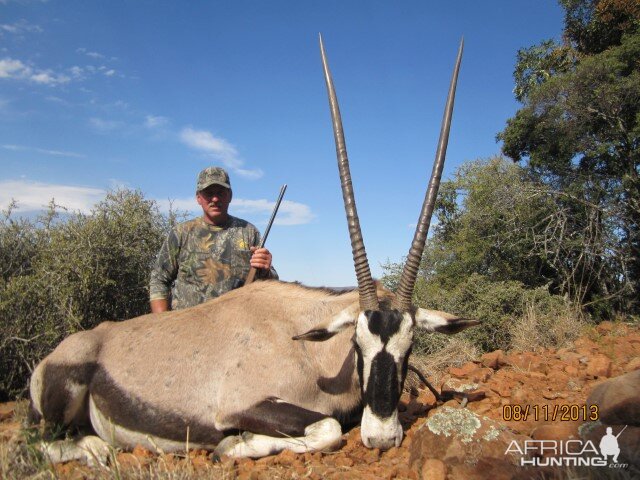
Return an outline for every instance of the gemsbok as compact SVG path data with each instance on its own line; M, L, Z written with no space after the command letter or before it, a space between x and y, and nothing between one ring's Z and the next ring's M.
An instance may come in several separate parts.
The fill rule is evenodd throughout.
M343 426L361 425L361 439L368 448L386 449L400 445L403 435L397 408L404 384L415 329L452 333L480 323L438 311L425 310L412 305L412 294L442 174L463 47L461 42L451 80L435 162L418 223L397 291L392 293L372 281L357 214L339 108L321 37L320 48L332 119L342 189L358 286L351 290L333 290L271 280L256 282L189 309L146 315L126 321L101 323L96 328L69 336L33 370L30 386L32 421L44 419L46 424L92 430L95 434L71 441L53 441L43 446L53 462L84 458L88 463L105 462L110 446L129 449L139 444L154 451L181 451L187 446L214 450L218 456L261 457L289 449L299 453L337 447L341 440Z

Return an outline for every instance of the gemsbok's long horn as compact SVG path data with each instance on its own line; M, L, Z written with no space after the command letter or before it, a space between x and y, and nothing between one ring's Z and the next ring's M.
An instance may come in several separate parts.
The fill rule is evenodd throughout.
M408 311L411 306L412 295L424 248L439 187L446 154L458 75L462 57L464 42L462 38L460 45L451 81L444 113L439 140L431 177L425 197L412 243L392 306L399 311Z
M351 243L355 269L358 285L360 306L362 310L379 310L379 305L375 285L372 278L367 258L358 217L352 184L347 153L338 101L326 57L324 46L320 35L320 47L325 79L328 93L339 170L344 203Z

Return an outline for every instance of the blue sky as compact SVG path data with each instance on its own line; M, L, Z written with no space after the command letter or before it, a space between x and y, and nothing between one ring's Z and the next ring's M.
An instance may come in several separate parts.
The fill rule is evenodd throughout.
M381 263L399 261L407 254L430 173L448 84L460 38L464 36L465 46L445 171L447 178L465 161L492 156L501 150L494 138L518 107L513 95L513 72L517 50L561 35L562 11L555 0L417 1L280 0L276 1L111 1L0 0L0 208L5 208L12 197L18 201L20 214L33 214L53 198L60 204L86 213L110 189L122 186L140 190L149 198L198 214L194 193L196 173L208 165L223 165L229 170L235 195L229 212L251 221L263 231L281 184L288 183L286 198L267 242L282 280L297 280L310 285L354 286L355 278L336 165L334 144L318 46L318 33L322 33L340 104L361 225L373 275L382 275Z

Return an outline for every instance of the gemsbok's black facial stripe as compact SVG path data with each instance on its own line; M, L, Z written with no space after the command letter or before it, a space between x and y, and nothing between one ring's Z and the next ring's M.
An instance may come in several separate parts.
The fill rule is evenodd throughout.
M356 365L358 377L359 378L360 390L364 396L364 361L362 352L360 346L354 342L354 346L356 354Z
M384 344L386 344L392 336L398 332L403 318L399 312L395 311L366 311L365 314L367 316L369 331L373 334L379 336Z
M396 364L392 355L383 350L375 355L372 361L370 372L366 388L364 394L364 403L370 407L374 414L380 417L385 418L391 416L396 410L399 397L399 389Z

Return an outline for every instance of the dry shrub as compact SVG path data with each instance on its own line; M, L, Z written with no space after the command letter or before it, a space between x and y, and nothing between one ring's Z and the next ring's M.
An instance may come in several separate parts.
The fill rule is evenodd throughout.
M418 353L410 357L410 363L424 374L434 386L438 385L447 368L454 366L460 366L465 363L478 358L481 355L478 349L470 340L460 337L449 337L439 334L433 334L440 336L439 340L443 342L441 348L431 353ZM422 383L415 374L409 372L405 384L405 389L419 388L423 387Z
M557 311L542 311L533 304L528 304L526 308L524 314L509 325L509 333L511 340L511 349L519 351L527 351L545 348L559 348L565 346L580 336L588 326L582 315L576 309L566 306Z

